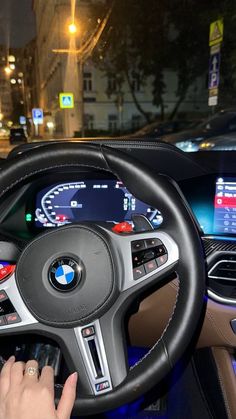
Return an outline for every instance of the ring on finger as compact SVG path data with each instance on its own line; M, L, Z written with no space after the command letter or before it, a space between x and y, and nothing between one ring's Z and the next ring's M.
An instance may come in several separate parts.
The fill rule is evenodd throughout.
M38 375L39 371L38 372L38 368L30 366L31 367L28 367L25 371L25 375L33 376Z

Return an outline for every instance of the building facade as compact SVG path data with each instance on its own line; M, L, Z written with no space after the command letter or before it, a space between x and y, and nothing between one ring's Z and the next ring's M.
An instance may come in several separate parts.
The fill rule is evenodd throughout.
M44 124L41 128L41 133L61 137L71 137L75 135L80 135L84 128L88 135L93 132L99 133L121 133L137 129L145 123L145 118L137 109L128 85L124 84L121 93L116 85L115 77L108 77L92 63L88 56L82 64L77 53L85 39L85 34L89 32L89 5L96 0L80 0L76 5L75 17L78 23L79 30L75 37L68 33L68 27L71 21L71 2L67 0L51 0L47 2L43 0L34 0L33 5L36 18L36 27L37 35L36 39L37 61L37 79L39 106L44 109L45 117ZM207 104L205 80L200 78L189 90L188 94L180 109L182 114L197 114ZM161 110L152 104L152 86L151 79L144 87L137 78L133 77L132 83L138 100L145 112L149 113L153 119L159 117ZM177 78L175 73L167 70L164 76L166 83L167 89L164 95L165 113L170 114L176 102ZM74 109L60 109L59 102L59 95L63 92L74 93Z
M9 54L7 50L6 52L6 47L0 46L0 108L1 120L8 121L12 118L11 117L13 109L12 97L11 92L11 86L9 78L9 74L7 74L5 70L8 64L8 62L7 58Z

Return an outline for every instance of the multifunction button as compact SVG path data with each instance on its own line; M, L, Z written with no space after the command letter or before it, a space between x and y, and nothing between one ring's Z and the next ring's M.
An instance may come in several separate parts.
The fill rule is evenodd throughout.
M4 262L0 262L0 280L1 282L8 278L11 274L12 275L15 270L15 265L11 265L8 263Z
M7 324L11 324L18 323L22 320L21 319L18 314L19 313L14 312L9 314L8 314L5 316Z
M5 325L8 324L12 324L21 322L21 319L7 295L5 291L1 290L0 291L0 327Z
M136 280L140 278L146 274L144 267L145 266L140 266L133 269L133 274L134 280Z
M83 329L82 330L82 334L83 338L87 338L94 335L95 333L95 331L94 326L90 326L88 327L87 327Z
M157 238L151 238L143 240L138 240L131 242L132 257L133 269L133 275L134 281L153 271L167 262L168 258L167 250L161 240Z

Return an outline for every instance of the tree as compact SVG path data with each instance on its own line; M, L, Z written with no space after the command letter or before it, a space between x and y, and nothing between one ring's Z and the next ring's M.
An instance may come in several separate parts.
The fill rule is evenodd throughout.
M165 64L165 50L161 46L164 42L166 25L163 17L164 9L161 2L154 0L149 0L149 12L144 19L143 10L146 10L146 1L142 0L136 2L132 0L120 0L115 2L113 8L109 23L101 38L98 48L94 51L93 58L96 63L107 75L114 74L118 79L121 90L124 82L128 83L133 100L140 113L150 122L150 115L142 107L138 100L132 81L132 76L137 73L143 87L146 84L148 77L153 76L153 94L154 102L158 107L163 105L162 95L165 89L164 81L160 82ZM96 20L104 10L104 3L100 3L97 7L93 7L91 11ZM155 57L158 53L158 65ZM109 6L112 3L108 1Z
M142 107L132 86L132 74L138 73L144 87L148 80L152 80L152 103L161 109L161 119L165 118L165 105L164 100L166 88L165 75L166 68L172 71L177 75L177 89L175 93L177 99L172 111L169 115L169 119L173 119L179 111L181 105L186 98L190 89L199 77L207 79L209 60L209 47L208 43L210 23L220 17L225 18L225 37L228 46L223 48L222 77L222 98L229 95L228 82L233 87L236 83L236 54L228 54L228 48L235 49L235 32L233 28L236 14L236 0L210 0L206 1L194 0L168 0L164 2L160 0L138 0L116 0L113 4L113 9L107 26L93 55L93 59L105 72L114 74L119 80L121 91L124 81L128 83L136 107L145 117L148 122L151 117ZM104 9L104 1L91 9L94 18L99 17ZM105 3L110 7L113 0L109 0Z

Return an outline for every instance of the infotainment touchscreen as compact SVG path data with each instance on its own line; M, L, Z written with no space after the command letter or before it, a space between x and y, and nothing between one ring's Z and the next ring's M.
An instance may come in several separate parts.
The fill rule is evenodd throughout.
M216 187L214 203L214 233L223 234L236 234L236 178L219 177L216 182Z
M112 180L85 180L83 181L72 181L50 185L38 192L36 196L34 225L36 228L55 227L75 222L86 221L104 221L115 222L126 221L131 222L132 218L132 214L144 214L150 221L154 227L158 227L162 221L162 216L158 210L147 205L134 197L120 181Z

